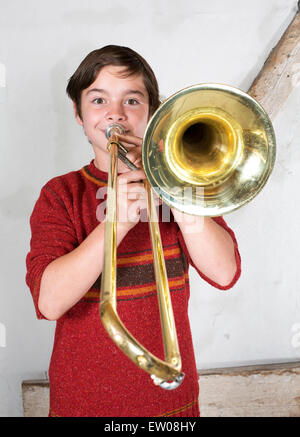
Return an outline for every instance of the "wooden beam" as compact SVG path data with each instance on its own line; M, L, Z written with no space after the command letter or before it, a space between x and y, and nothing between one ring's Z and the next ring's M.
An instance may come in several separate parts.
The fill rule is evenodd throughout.
M300 0L298 3L298 11L290 24L275 47L271 51L262 69L250 87L248 93L258 101L264 108L272 120L274 119L285 103L292 90L300 84Z
M199 372L200 398L199 396L200 411L201 417L300 417L300 362L293 362L291 363L285 363L265 365L203 370Z
M49 413L49 381L46 379L42 380L27 380L22 382L22 391L23 407L23 411L24 417L47 417Z
M283 371L281 370L287 371L291 369L300 369L300 361L294 361L290 362L276 363L256 365L252 365L233 367L215 368L198 370L198 376L205 375L212 375L219 374L233 375L237 374L242 375L246 375L272 371Z

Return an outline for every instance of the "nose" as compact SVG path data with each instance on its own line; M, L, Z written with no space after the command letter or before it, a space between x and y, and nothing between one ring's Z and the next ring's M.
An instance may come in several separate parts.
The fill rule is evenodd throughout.
M125 121L126 117L122 104L118 103L112 103L107 110L105 117L107 121L115 123Z

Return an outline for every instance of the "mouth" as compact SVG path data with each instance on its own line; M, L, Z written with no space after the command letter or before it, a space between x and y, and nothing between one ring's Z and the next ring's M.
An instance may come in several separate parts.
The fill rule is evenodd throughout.
M131 134L129 133L131 132L130 129L125 129L123 126L125 133L123 135ZM105 136L106 129L107 128L100 128L100 130Z

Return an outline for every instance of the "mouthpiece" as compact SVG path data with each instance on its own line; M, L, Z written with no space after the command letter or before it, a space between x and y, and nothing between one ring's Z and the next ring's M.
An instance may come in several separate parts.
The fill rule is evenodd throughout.
M122 125L115 123L108 126L107 127L105 131L105 135L107 139L111 139L110 138L114 133L117 134L124 134L125 132L125 130Z

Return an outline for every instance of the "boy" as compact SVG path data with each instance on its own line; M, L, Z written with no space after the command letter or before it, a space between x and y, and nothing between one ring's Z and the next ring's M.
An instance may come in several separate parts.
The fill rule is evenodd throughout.
M186 376L179 389L167 392L154 385L149 375L139 369L115 346L106 333L99 319L99 294L103 257L105 220L99 218L99 207L104 200L99 193L107 184L109 158L105 128L112 123L121 124L126 132L120 139L130 150L127 157L140 166L142 138L149 119L160 104L157 81L150 67L142 57L127 47L107 46L89 53L68 82L67 92L73 103L76 120L82 127L94 151L95 159L81 169L52 179L42 189L30 219L32 234L30 251L27 256L27 283L32 293L38 318L58 320L49 372L50 382L50 416L145 416L199 416L197 374L188 317L188 301L189 295L188 264L193 265L204 279L219 289L227 289L233 286L240 275L240 258L234 234L222 218L194 218L193 233L189 232L189 222L184 220L185 215L174 210L170 223L161 222L160 227L182 362L182 370ZM142 180L146 177L143 170L129 170L119 159L118 164L118 187L126 185L126 189L118 190L118 217L124 218L117 223L118 266L117 281L119 315L126 327L153 354L163 358L163 352L148 223L140 221L140 212L146 205ZM132 199L132 193L140 192L138 200Z

